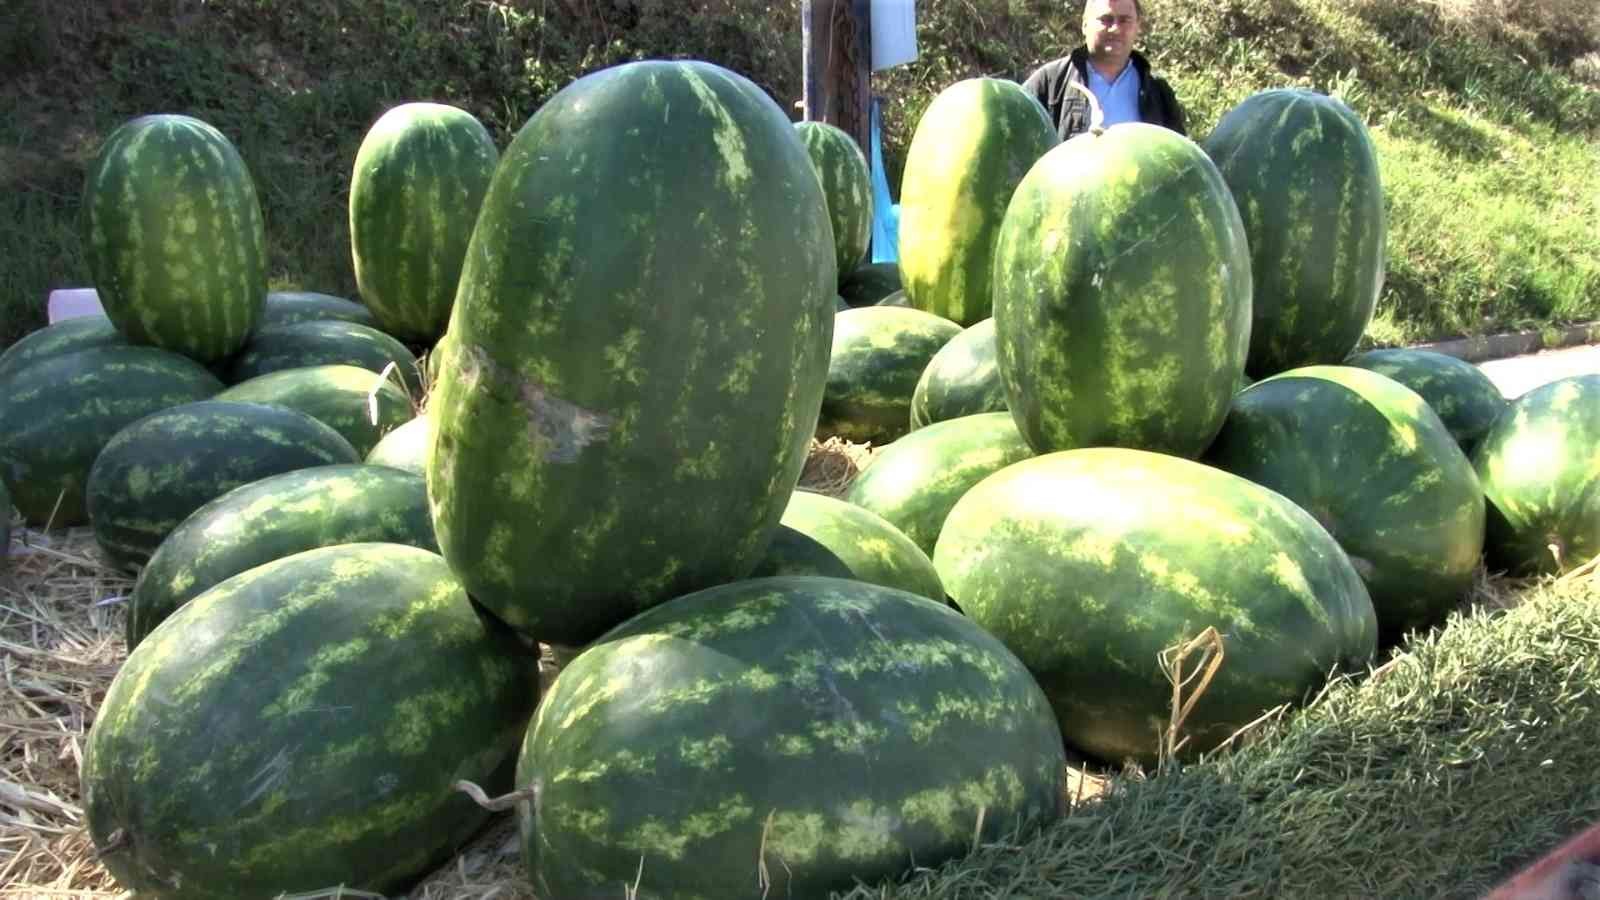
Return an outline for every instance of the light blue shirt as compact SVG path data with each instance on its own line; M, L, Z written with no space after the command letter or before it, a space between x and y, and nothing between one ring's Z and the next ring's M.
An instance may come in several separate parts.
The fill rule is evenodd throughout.
M1092 64L1087 65L1088 75L1088 87L1098 100L1104 112L1104 125L1108 127L1120 123L1141 121L1138 106L1138 99L1140 87L1140 75L1130 60L1114 81L1107 81Z

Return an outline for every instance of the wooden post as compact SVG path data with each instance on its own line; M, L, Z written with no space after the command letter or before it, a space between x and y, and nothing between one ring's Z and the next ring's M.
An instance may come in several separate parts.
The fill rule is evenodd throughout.
M803 118L808 121L820 121L837 126L855 138L864 154L870 151L871 54L870 0L804 0L802 7L803 29Z

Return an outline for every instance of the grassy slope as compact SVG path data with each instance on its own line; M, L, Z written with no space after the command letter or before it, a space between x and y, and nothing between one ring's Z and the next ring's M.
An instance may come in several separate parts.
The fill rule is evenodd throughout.
M651 55L689 55L718 61L752 77L787 108L799 97L799 2L621 0L611 3L411 3L404 0L152 0L147 3L22 0L0 14L0 253L0 348L42 322L47 290L89 281L74 225L84 169L102 135L128 117L154 111L183 111L214 122L239 145L258 182L269 228L272 285L353 295L345 211L350 164L364 131L386 107L405 100L432 99L463 105L484 120L502 146L545 98L575 77L608 64ZM1365 115L1378 141L1391 213L1390 275L1371 338L1387 343L1600 316L1600 92L1574 79L1565 63L1600 40L1600 22L1571 22L1577 44L1553 47L1520 33L1493 35L1451 29L1437 4L1389 4L1368 0L1150 0L1154 23L1146 44L1191 109L1193 135L1202 136L1231 104L1259 88L1297 83L1340 94ZM920 61L879 76L874 86L887 98L886 145L892 184L918 114L940 88L974 74L1019 78L1077 38L1059 0L976 0L924 5L919 24Z

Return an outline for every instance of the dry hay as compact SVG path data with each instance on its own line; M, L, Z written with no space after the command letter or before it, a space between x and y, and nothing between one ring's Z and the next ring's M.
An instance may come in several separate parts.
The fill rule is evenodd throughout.
M869 443L853 443L835 436L823 441L812 439L808 455L798 485L802 489L835 497L843 497L856 477L871 461L877 449Z
M103 867L94 861L78 801L78 776L85 738L96 709L126 653L121 602L131 588L131 580L102 561L89 531L81 528L47 534L14 527L9 559L0 564L0 675L4 682L0 705L0 854L0 897L114 897L122 894Z

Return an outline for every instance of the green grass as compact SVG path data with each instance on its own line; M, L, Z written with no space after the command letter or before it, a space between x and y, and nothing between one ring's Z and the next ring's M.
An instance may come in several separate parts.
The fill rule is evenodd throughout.
M1476 897L1600 817L1600 746L1593 739L1600 717L1600 584L1590 578L1524 588L1524 602L1507 613L1478 609L1407 645L1407 652L1378 676L1339 680L1302 711L1274 722L1240 749L1144 779L1123 777L1103 799L1077 806L1067 818L1028 839L981 847L971 855L897 884L857 889L847 899L1111 897Z
M268 227L271 286L355 296L345 216L350 166L365 130L389 105L423 99L459 104L483 120L502 148L544 99L575 78L617 62L654 56L707 58L747 74L795 117L800 92L800 0L630 4L453 2L419 4L400 0L153 0L117 14L93 0L20 0L1 13L0 138L0 348L41 324L48 290L90 282L75 230L83 173L99 142L118 123L145 112L182 111L210 121L237 143L257 182ZM1189 107L1192 137L1201 138L1229 107L1258 89L1296 84L1338 94L1364 115L1377 143L1390 212L1389 274L1368 343L1385 344L1522 327L1544 328L1600 316L1600 90L1579 76L1599 77L1600 15L1574 0L1520 0L1503 20L1467 15L1487 3L1396 4L1367 0L1150 0L1151 25L1144 45ZM916 120L939 90L965 77L1018 78L1079 40L1075 19L1060 0L974 0L919 9L919 61L878 75L873 88L886 99L885 149L891 185L896 185Z

